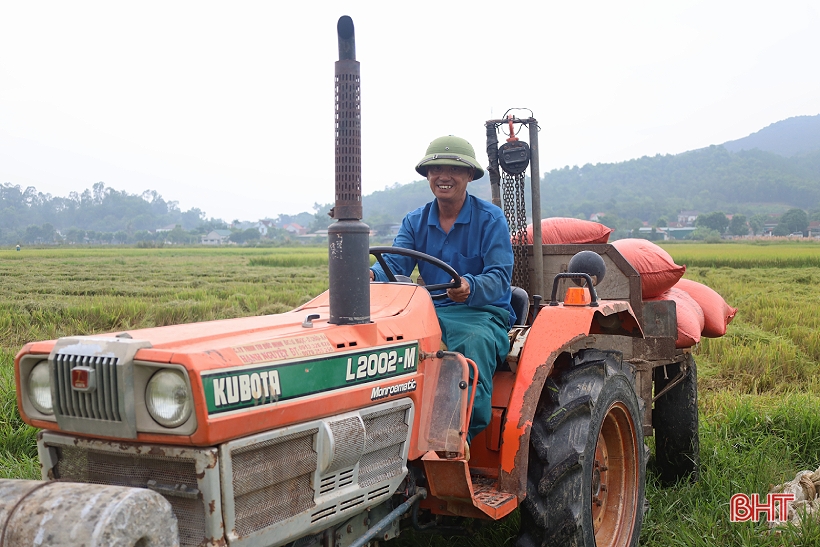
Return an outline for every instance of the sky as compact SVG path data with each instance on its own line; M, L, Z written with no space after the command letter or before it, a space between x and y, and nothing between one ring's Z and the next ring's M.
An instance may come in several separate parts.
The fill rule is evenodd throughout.
M820 3L815 0L543 1L319 1L283 2L263 1L18 2L0 0L0 181L63 197L102 181L107 187L136 194L153 189L185 211L197 206L209 218L254 220L307 211L334 200L334 64L338 57L336 22L341 15L351 15L355 24L357 60L361 62L362 186L364 194L420 179L414 170L431 139L452 133L472 141L480 162L486 165L484 121L501 117L509 108L528 108L540 124L541 172L568 166L624 161L648 155L674 154L743 137L791 116L820 114L820 31Z

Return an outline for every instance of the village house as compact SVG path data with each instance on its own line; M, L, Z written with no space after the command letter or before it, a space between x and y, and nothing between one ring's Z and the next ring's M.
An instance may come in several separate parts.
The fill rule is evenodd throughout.
M270 230L275 227L275 222L271 219L262 219L257 222L256 227L262 237L267 237Z
M212 230L209 234L201 236L201 243L207 245L220 245L227 244L229 240L228 239L231 233L231 230Z
M296 223L284 224L283 229L285 230L290 234L295 236L299 236L307 234L307 229Z
M693 226L699 214L699 211L690 210L688 211L681 211L679 212L677 220L680 226Z

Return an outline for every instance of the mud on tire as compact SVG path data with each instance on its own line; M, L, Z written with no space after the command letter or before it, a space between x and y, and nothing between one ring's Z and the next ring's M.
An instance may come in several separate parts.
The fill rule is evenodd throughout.
M640 403L635 393L633 374L628 365L623 365L619 354L594 350L586 350L558 364L546 383L534 418L530 436L527 494L521 509L521 527L517 545L521 547L556 545L592 547L625 547L637 545L643 516L646 458L641 427Z

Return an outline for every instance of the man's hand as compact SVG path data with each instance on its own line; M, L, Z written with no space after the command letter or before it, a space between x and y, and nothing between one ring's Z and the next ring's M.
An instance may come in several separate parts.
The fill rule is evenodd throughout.
M369 273L370 281L373 282L375 281L375 275L373 271L374 270L369 270Z
M461 303L466 301L470 294L471 289L469 284L465 278L461 276L461 286L457 288L447 290L447 296L455 302Z

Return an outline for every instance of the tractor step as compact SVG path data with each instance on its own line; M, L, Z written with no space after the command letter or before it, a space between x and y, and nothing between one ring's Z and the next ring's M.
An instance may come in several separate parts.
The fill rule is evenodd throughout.
M498 481L491 478L476 476L471 476L472 480L473 498L476 502L493 509L498 510L516 498L514 494L498 490Z
M441 503L429 505L436 506L438 510L461 516L497 520L511 513L519 504L515 494L498 490L498 481L494 478L476 475L471 475L468 463L463 459L442 459L434 452L428 452L422 459L425 468L431 495Z

